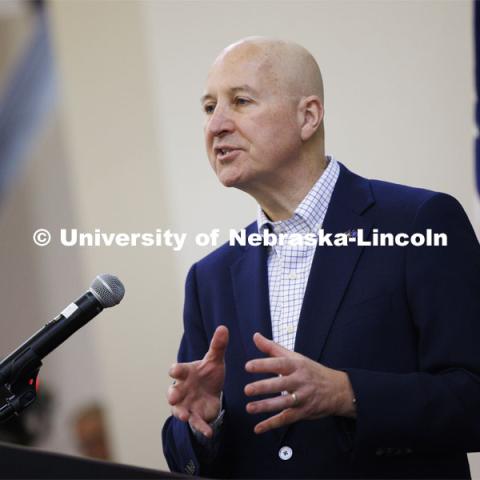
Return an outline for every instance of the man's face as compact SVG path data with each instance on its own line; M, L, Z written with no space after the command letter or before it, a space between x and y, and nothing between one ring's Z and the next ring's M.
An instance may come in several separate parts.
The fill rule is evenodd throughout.
M202 99L202 105L205 112L204 132L207 151L211 165L223 185L237 187L246 191L257 191L263 187L285 179L289 173L294 173L294 166L298 158L301 146L300 131L297 119L297 103L265 58L252 51L252 46L241 46L227 53L214 64L207 79L206 92Z

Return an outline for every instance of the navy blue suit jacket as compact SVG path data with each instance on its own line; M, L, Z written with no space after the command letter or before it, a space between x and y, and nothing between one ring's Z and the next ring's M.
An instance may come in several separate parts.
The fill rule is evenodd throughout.
M184 332L178 356L180 363L201 359L207 350L215 327L224 324L230 329L230 341L226 354L226 377L224 389L225 416L219 452L210 460L195 441L188 425L170 416L163 429L164 452L171 470L215 477L300 478L468 478L469 470L465 452L478 450L480 445L480 248L472 228L460 204L448 195L359 177L342 166L323 225L324 231L336 233L362 228L366 233L377 227L380 232L424 232L427 228L448 234L448 247L317 247L307 286L296 335L295 351L334 369L343 369L348 373L357 401L357 419L353 420L335 417L304 421L259 435L253 433L254 425L268 416L247 414L244 385L262 377L246 373L244 367L248 360L264 356L254 346L252 335L258 331L271 339L266 247L224 245L194 265L187 277L184 316ZM281 446L289 446L294 453L289 460L279 459ZM255 222L248 227L248 233L256 231Z

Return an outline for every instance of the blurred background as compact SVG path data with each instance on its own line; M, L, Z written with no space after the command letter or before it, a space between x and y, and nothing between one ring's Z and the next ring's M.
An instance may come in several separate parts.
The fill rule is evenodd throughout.
M324 74L326 98L326 151L361 175L448 192L460 200L477 229L480 220L475 183L474 152L475 122L474 31L473 2L464 0L382 1L108 1L53 1L0 0L0 303L2 307L0 356L5 356L84 291L99 272L116 273L126 286L126 297L118 307L104 312L45 359L40 378L39 401L14 424L0 426L0 439L61 452L93 456L165 470L160 431L169 411L164 394L170 382L166 371L175 359L182 328L183 283L188 267L211 249L195 246L192 237L218 227L225 235L229 228L242 228L256 217L255 203L242 193L220 187L210 169L203 146L200 98L209 65L223 47L247 35L267 35L296 41L314 53ZM170 247L62 247L57 236L61 228L76 228L83 232L154 232L158 229L189 234L185 248L175 253ZM52 231L52 243L44 248L34 245L31 234L40 227ZM480 457L470 456L472 473L480 478Z

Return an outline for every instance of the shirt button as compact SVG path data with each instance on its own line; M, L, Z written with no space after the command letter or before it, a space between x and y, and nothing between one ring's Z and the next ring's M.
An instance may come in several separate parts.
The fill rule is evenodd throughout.
M294 272L291 272L288 276L289 279L294 280L298 278L298 274Z
M278 454L280 459L285 461L291 459L293 454L293 450L289 447L288 446L285 446L281 447Z
M295 329L295 326L293 325L289 325L286 327L287 333L291 334L294 333Z

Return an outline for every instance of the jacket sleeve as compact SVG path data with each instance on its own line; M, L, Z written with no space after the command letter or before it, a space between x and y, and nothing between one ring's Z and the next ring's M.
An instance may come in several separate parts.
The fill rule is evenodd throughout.
M162 432L163 450L170 470L197 476L208 474L210 459L200 444L196 441L188 423L179 420L171 415L165 423ZM185 291L184 318L184 330L177 358L178 362L188 362L201 359L207 351L209 344L203 324L200 309L196 280L196 265L193 265L187 276Z
M354 438L354 452L385 447L405 448L425 452L464 452L480 450L480 247L466 215L459 203L449 195L435 194L418 208L412 227L412 232L424 233L429 227L435 233L447 233L449 244L445 247L406 247L405 281L409 308L417 334L418 356L418 371L402 374L354 369L346 369L353 387L357 403L357 415Z

